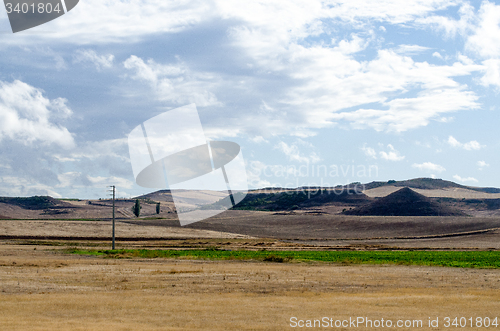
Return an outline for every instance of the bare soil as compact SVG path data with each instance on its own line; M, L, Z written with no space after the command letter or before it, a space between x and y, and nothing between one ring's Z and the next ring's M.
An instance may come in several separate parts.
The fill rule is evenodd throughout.
M488 235L491 240L492 247L498 247L499 238L496 230L500 228L500 218L486 217L487 218L463 217L413 216L409 217L393 216L358 216L315 214L310 214L301 212L281 213L230 210L213 217L187 226L194 229L205 229L224 232L238 233L256 237L262 237L289 240L355 240L359 242L367 240L413 240L434 239L475 235Z
M181 228L177 219L124 219L116 221L116 237L118 241L142 240L155 241L159 240L191 238L267 238L307 245L322 246L329 248L342 248L357 247L366 249L409 248L444 249L500 249L500 218L488 217L395 217L313 214L304 212L280 213L248 211L234 211L230 210L203 221ZM110 240L112 228L111 220L100 221L66 220L0 220L0 239Z

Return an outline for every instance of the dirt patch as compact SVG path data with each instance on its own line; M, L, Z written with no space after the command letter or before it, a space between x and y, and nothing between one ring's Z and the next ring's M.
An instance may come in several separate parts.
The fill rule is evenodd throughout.
M353 239L358 240L401 238L426 238L474 231L493 230L500 227L500 218L446 217L431 216L427 217L371 216L359 216L314 214L298 213L283 215L267 212L234 211L230 210L203 221L191 224L186 228L201 229L245 234L250 236L292 240L296 239L303 240L313 239L318 240L332 239L343 240Z

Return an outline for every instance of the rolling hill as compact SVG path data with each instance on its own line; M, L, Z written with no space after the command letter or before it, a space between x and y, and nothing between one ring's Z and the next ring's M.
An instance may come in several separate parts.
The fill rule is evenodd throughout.
M237 206L233 207L234 210L249 210L272 211L283 211L298 210L308 208L328 205L355 206L361 205L369 202L373 200L361 192L357 192L352 190L346 190L338 191L330 189L326 189L302 190L298 189L296 190L289 190L284 192L272 193L254 193L250 192ZM227 204L226 198L213 204L212 206L223 205Z
M370 216L466 216L466 214L461 211L432 200L418 193L407 187L405 187L385 197L376 200L370 203L351 210L347 210L342 213L347 215Z
M354 212L360 215L402 215L405 211L411 215L455 215L464 214L481 217L500 217L500 199L499 188L474 188L439 179L425 178L417 178L403 181L373 182L362 185L357 183L331 188L312 187L277 189L258 189L249 191L246 197L233 209L240 210L294 213L311 213L335 215L344 212ZM111 209L112 204L109 199L97 200L59 199L43 196L33 197L0 197L0 218L9 219L42 219L61 218L76 219L80 218L91 219L108 219L112 216ZM141 217L175 218L175 208L171 190L160 190L130 199L121 199L116 201L117 217L124 219L134 218L131 209L136 198L142 200L142 208ZM229 198L226 193L217 191L197 191L177 190L176 195L177 207L189 209L198 208L223 208ZM400 210L403 199L419 201L410 209ZM411 189L397 199L391 194L404 187ZM158 216L155 210L157 201L161 203L161 212ZM415 209L416 204L421 207ZM358 191L363 187L364 191Z
M457 188L470 190L479 192L490 193L500 193L500 188L486 187L485 188L477 187L465 186L451 181L447 181L442 179L428 178L414 178L416 179L404 180L400 181L390 180L386 182L379 182L375 181L365 184L364 185L365 190L368 190L384 186L408 187L410 188L430 190L437 189L442 189Z

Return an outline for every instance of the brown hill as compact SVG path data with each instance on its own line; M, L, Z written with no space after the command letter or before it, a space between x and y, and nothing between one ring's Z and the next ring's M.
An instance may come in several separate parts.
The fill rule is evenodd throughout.
M416 178L412 179L399 181L394 180L390 180L386 182L378 182L376 181L364 184L363 183L364 190L368 190L384 186L409 187L409 188L433 190L454 188L465 189L479 192L490 193L500 193L500 188L488 187L474 187L461 185L453 182L441 179L431 178Z
M361 192L356 191L352 189L339 191L328 189L315 188L310 190L302 189L291 189L284 192L272 193L248 193L244 199L236 206L232 209L239 210L252 210L283 211L301 209L327 205L358 206L369 202L373 200ZM228 201L222 200L212 205L215 206L219 204L225 205Z
M71 204L48 196L34 196L32 197L0 197L0 203L12 204L20 207L24 209L33 210L38 210L64 207L71 208L72 206Z
M166 189L168 190L160 190L146 194L142 195L136 197L136 199L148 199L159 202L173 202L171 191L171 190Z
M350 215L377 216L468 216L460 211L433 201L426 197L414 191L407 187L405 187L385 197L380 198L373 202L363 206L361 206L351 210L344 211L344 214Z

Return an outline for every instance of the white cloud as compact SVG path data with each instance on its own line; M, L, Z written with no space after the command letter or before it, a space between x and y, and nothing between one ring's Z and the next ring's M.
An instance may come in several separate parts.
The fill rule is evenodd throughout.
M362 150L366 156L376 159L377 158L377 154L375 150L376 149L370 148L372 147L368 147L365 145L361 148Z
M191 71L185 64L181 63L170 65L165 65L159 64L152 60L145 61L136 56L132 55L123 64L125 68L134 72L133 79L148 82L155 92L159 100L175 102L177 104L183 105L195 102L197 106L221 105L214 94L209 90L216 88L219 83L217 78L210 74Z
M441 59L443 59L443 57L439 52L435 52L431 55L434 57Z
M448 17L437 15L429 15L424 17L420 17L416 19L416 23L426 28L430 26L436 29L445 33L446 37L451 38L456 37L456 35L465 35L468 31L472 29L475 19L474 7L467 2L462 1L458 1L454 4L450 0L449 4L454 5L460 4L460 7L458 11L459 19L455 19Z
M256 136L249 139L255 143L261 144L262 143L268 143L270 142L261 136Z
M414 62L411 58L399 55L389 50L379 50L377 58L371 61L360 62L333 49L318 47L307 48L298 45L291 48L294 60L291 77L302 82L297 88L291 89L282 102L294 108L294 112L303 112L311 115L303 118L302 124L311 127L324 127L331 126L332 122L343 120L351 123L354 128L362 128L371 127L378 131L403 131L427 125L431 119L440 118L445 113L478 108L477 96L464 85L458 83L451 77L469 75L473 72L483 70L481 65L468 65L458 62L450 66L437 66L422 62ZM420 88L421 92L412 98L405 97L397 98L399 94L414 88ZM379 108L362 108L364 104L378 104ZM361 107L352 111L343 111L344 108ZM390 99L391 93L396 98Z
M73 62L76 63L82 63L89 62L93 64L96 68L99 71L105 68L111 68L113 65L114 55L110 54L102 55L98 55L94 50L88 49L82 49L76 51L74 55Z
M415 145L420 146L426 148L430 148L432 147L430 143L429 142L415 141Z
M282 141L281 141L274 147L286 155L290 161L293 161L301 163L317 163L322 159L314 152L310 152L308 156L303 156L300 151L298 144L293 144L289 145ZM307 148L311 148L310 144ZM302 144L306 144L303 141Z
M166 33L175 33L186 29L194 25L214 18L214 3L210 1L194 0L175 1L155 0L144 1L140 0L121 1L107 0L87 0L79 2L78 6L63 17L47 23L40 31L34 30L30 33L16 35L17 38L9 38L6 43L22 43L31 44L42 43L48 40L55 42L80 44L124 42L133 43L153 34Z
M379 151L378 154L379 155L381 159L389 161L399 161L403 160L406 156L401 156L399 152L394 148L392 144L388 144L387 147L387 151ZM365 155L374 159L377 159L377 153L375 149L370 147L367 147L366 144L361 148ZM383 145L379 143L380 147L383 147Z
M456 4L454 1L445 0L427 1L413 0L405 1L404 7L399 0L387 0L374 2L372 1L352 0L354 1L340 1L329 8L329 12L330 16L350 22L358 20L372 19L375 21L386 21L392 24L399 24L413 21L421 17L426 17L432 12L445 9Z
M61 151L51 154L51 162L57 162L61 172L57 176L58 184L55 186L62 192L67 192L69 188L74 189L77 195L77 189L83 190L98 189L103 187L99 179L106 178L113 182L106 185L113 184L125 189L130 188L131 181L126 178L133 178L128 151L128 138L121 138L119 139L102 140L92 142L90 141L82 143L77 148L67 151ZM70 168L72 171L62 171Z
M418 164L416 163L412 164L412 167L416 168L422 171L431 172L438 172L438 173L442 172L446 170L443 166L429 162L423 162L425 163Z
M473 33L469 35L466 41L466 49L484 59L483 64L484 75L480 78L479 83L484 86L494 86L500 89L500 5L487 1L483 1L477 15L477 19L478 23L473 27Z
M23 54L16 52L20 56L25 57L36 58L35 62L30 65L38 69L50 69L54 68L59 71L67 69L67 65L65 60L61 54L55 51L51 47L45 46L37 46L33 47L23 46L21 48L24 53ZM0 27L1 30L1 24Z
M399 54L408 56L409 55L413 55L421 53L430 50L430 49L431 48L418 45L410 45L402 44L404 45L399 45L394 51Z
M465 177L461 177L458 175L454 175L453 178L458 181L461 182L478 182L478 180L472 177L468 177L464 178Z
M0 81L0 140L7 139L18 141L26 145L30 145L36 142L40 142L46 145L54 144L66 148L74 147L75 143L72 135L66 128L61 125L54 123L54 120L63 119L71 116L72 112L66 105L66 99L60 98L50 100L43 96L43 91L18 80L10 83Z
M74 55L74 62L93 65L99 70L113 67L115 63L122 63L128 81L123 80L125 87L149 100L156 99L167 103L184 104L194 102L199 106L232 105L226 109L204 109L206 118L214 118L206 134L218 137L243 135L257 143L266 143L266 137L279 135L313 136L318 128L346 127L400 132L424 126L433 121L449 122L453 112L480 108L479 97L466 85L476 73L484 74L480 81L485 86L500 86L498 55L482 48L482 44L466 37L466 33L480 34L480 29L473 30L474 9L461 0L408 0L402 5L400 0L374 2L357 0L328 2L299 0L291 2L282 0L238 2L222 1L186 1L178 2L158 0L139 1L87 0L65 16L29 33L19 34L14 38L6 34L4 46L10 43L30 44L53 42L62 55L63 45L71 44L88 45ZM84 144L73 153L58 152L56 159L73 172L87 173L69 163L80 162L103 169L100 163L107 156L125 164L128 153L117 152L112 148L101 148L96 143ZM437 53L424 46L439 45L431 38L413 39L415 30L432 21L451 37L460 34L467 40L467 57L459 54L454 62L446 55L455 53L447 42ZM164 41L180 31L186 33L172 39L174 46L180 38L189 46L202 36L206 37L207 53L199 52L204 45L194 45L195 55L189 48L173 47L160 55L161 45L142 50L141 57L130 55L131 43L145 41L137 47L149 47L157 38ZM275 147L290 159L299 162L316 162L321 158L311 149L286 140ZM362 150L368 157L399 162L405 158L391 145L373 148L364 146ZM54 111L51 107L45 126L61 134L66 129L56 119ZM35 140L55 144L52 135L36 129ZM229 63L215 60L212 53L215 48L228 52ZM398 28L410 33L404 45L392 39ZM464 143L457 142L460 148L472 150L483 147L475 141ZM452 7L452 12L460 6L459 20L435 15L456 16L452 13L437 12ZM231 128L216 116L234 118ZM428 62L419 62L422 57L411 58L420 52L426 52ZM182 60L166 61L176 54L182 54ZM67 129L64 141L73 141ZM87 172L95 178L103 171ZM54 30L53 34L41 34L41 30ZM109 45L114 42L123 44L123 48ZM111 48L120 61L109 54ZM416 30L419 37L427 30ZM147 56L157 56L156 60L148 60ZM141 90L153 91L153 97ZM99 42L108 44L104 51ZM15 136L17 140L24 141L24 136ZM486 18L487 14L482 8L481 14ZM75 174L65 173L68 178Z
M347 55L357 53L363 50L368 46L369 43L370 42L356 35L352 35L352 40L342 40L339 42L338 47L334 48L334 51L338 51L343 54Z
M453 147L462 147L462 144L456 140L453 136L449 136L448 140L448 144L452 146Z
M474 27L474 33L468 37L466 44L466 48L476 53L484 58L498 58L500 54L500 6L497 5L488 1L483 1L479 10L477 17L479 24Z
M33 179L29 179L15 176L0 176L0 196L26 196L43 195L47 195L53 197L58 198L62 197L53 187L40 183Z
M400 161L404 159L405 157L406 156L401 156L399 152L390 144L388 144L387 147L389 151L388 152L382 151L379 152L381 158L390 161Z
M448 141L447 141L450 146L457 148L461 148L469 151L472 150L478 150L484 147L486 147L485 146L474 140L466 143L461 143L452 136L449 136Z
M471 141L469 142L464 144L463 147L466 150L478 150L485 146L484 145L480 145L477 141Z
M489 164L484 161L479 161L476 163L479 168L479 170L481 170L486 167L489 167Z
M387 0L375 3L368 1L338 1L332 4L321 1L298 0L293 2L278 0L261 2L197 1L174 2L157 0L146 1L132 0L125 3L117 1L88 0L79 4L68 16L53 22L56 33L41 37L81 44L107 42L134 42L152 34L177 33L206 22L220 19L230 24L227 29L231 46L237 48L238 59L244 59L247 65L260 73L280 75L289 87L267 102L270 108L279 108L284 115L277 120L261 115L243 117L248 130L272 131L276 134L287 134L291 132L300 137L312 136L315 129L335 126L337 121L345 121L355 128L372 128L379 131L403 131L427 125L429 121L441 118L443 113L478 108L477 96L464 85L457 83L452 77L468 75L483 68L481 66L458 63L451 66L436 66L423 62L416 62L403 54L413 54L429 49L421 45L401 45L395 50L380 49L377 59L357 60L355 55L369 46L378 43L377 30L372 28L373 21L391 24L421 25L418 20L429 16L434 12L457 6L459 2L448 0L423 1L419 0L406 0L404 6L397 0ZM223 83L235 87L237 83L214 74L195 72L183 63L166 65L132 56L124 63L126 68L134 73L133 78L148 83L155 91L158 99L183 104L194 102L199 106L222 105L215 92ZM309 37L322 34L331 35L328 39L339 39L333 44L303 42ZM347 36L337 36L332 23L340 26L345 24L356 28ZM251 81L240 84L251 96L263 93ZM86 58L102 68L102 55L87 54ZM412 89L422 90L415 98L397 97ZM85 19L86 28L79 28Z
M350 122L353 127L359 129L370 127L378 131L388 131L401 132L427 125L430 121L434 119L438 120L442 118L441 114L480 107L476 102L478 98L473 92L465 91L460 88L452 89L430 90L421 92L414 98L406 98L394 99L390 101L380 103L384 106L390 108L387 110L370 108L366 109L362 108L351 112L340 112L332 114L331 118Z
M97 176L93 177L88 175L86 177L94 186L99 187L106 187L110 185L115 185L118 187L130 189L133 185L133 182L125 178L122 178L114 176Z
M480 79L480 84L487 87L491 85L495 86L500 89L500 59L489 59L482 62L484 66L485 70L484 68L485 74Z
M452 116L448 117L441 117L435 120L442 123L448 123L453 121L454 119L454 117Z
M247 167L246 166L247 172L247 178L249 186L253 188L271 187L273 185L267 179L263 179L262 176L267 176L265 171L268 166L262 162L258 161L251 161Z
M104 193L108 189L110 185L115 185L117 190L117 196L128 196L128 194L122 191L124 189L131 189L134 183L130 180L126 178L114 176L90 176L77 171L67 172L59 174L58 175L59 184L55 186L56 189L68 192L78 192L84 190L95 189Z
M385 1L381 4L364 1L353 1L339 2L332 6L309 1L299 1L280 6L281 1L271 2L254 2L242 3L219 2L224 18L235 17L242 21L241 25L233 28L230 33L235 45L240 47L252 61L252 65L265 72L272 72L288 76L293 84L275 103L268 102L272 107L278 105L286 112L284 128L293 127L293 133L298 130L331 127L338 121L347 121L355 128L371 127L379 131L404 131L426 125L432 120L442 118L444 113L478 108L477 97L466 85L458 83L453 77L469 75L484 68L480 65L457 63L450 66L438 66L423 62L416 62L403 54L415 54L429 49L421 45L400 45L397 51L380 49L376 59L359 61L353 56L376 41L376 33L366 26L366 21L385 21L395 24L413 21L430 13L457 5L451 1L408 1L402 7L398 1ZM352 26L359 24L361 32L352 33L349 37L333 42L331 46L318 43L302 43L305 37L314 36L321 32L332 33L326 23L330 20L341 20ZM416 97L410 98L397 96L414 88L422 90ZM272 121L261 121L258 125L271 126ZM365 109L364 104L379 104L373 108ZM279 126L272 126L273 130L280 130ZM352 108L349 112L342 110Z
M70 162L79 161L83 159L87 159L91 161L94 161L102 157L111 157L123 162L129 163L130 161L128 154L123 154L123 151L128 151L128 138L120 138L118 139L102 140L93 142L89 141L81 145L77 150L73 150L66 155L56 154L52 156L62 162Z

